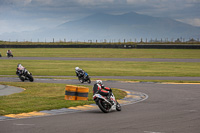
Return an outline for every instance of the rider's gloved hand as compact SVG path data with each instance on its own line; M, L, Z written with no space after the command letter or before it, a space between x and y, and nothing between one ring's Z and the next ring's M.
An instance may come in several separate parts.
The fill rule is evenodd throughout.
M102 84L101 86L103 90L105 88L106 87Z
M109 91L109 94L107 95L111 96L112 95L112 91Z

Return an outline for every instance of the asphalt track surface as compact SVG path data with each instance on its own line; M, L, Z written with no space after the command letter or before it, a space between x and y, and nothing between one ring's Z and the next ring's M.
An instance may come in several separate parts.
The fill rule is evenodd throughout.
M19 93L23 91L23 89L21 88L10 86L4 85L0 85L0 96L9 95L15 93ZM1 81L1 80L0 79L0 81Z
M167 59L151 58L74 58L68 57L70 58L66 57L16 57L12 58L2 57L0 59L5 59L3 60L7 59L6 60L8 59L13 60L74 60L91 61L130 61L147 62L200 62L200 59Z
M56 133L62 133L66 132L71 133L135 133L199 133L200 131L200 84L167 84L147 82L139 83L131 83L116 81L106 81L103 83L107 86L114 88L119 88L127 90L132 91L142 92L148 95L148 99L144 101L138 103L122 106L122 111L120 112L115 111L107 114L101 112L99 109L90 111L77 112L65 114L49 116L30 118L1 121L0 122L0 133ZM56 83L76 84L80 84L78 80L72 80L44 79L36 79L35 82ZM7 78L13 82L20 82L18 78ZM95 84L93 81L91 85ZM5 78L2 79L6 80Z

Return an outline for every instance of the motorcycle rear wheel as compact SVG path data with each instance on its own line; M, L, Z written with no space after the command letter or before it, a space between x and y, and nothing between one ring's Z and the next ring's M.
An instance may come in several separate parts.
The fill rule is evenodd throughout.
M106 113L110 112L111 106L103 100L98 100L98 104L99 108L103 111L102 112Z
M25 78L21 76L19 76L20 79L23 83L25 80Z
M89 85L91 82L91 80L89 79L87 81Z

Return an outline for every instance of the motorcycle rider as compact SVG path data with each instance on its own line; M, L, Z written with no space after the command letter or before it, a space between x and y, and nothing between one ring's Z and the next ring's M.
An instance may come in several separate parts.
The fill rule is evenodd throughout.
M109 99L112 94L112 92L111 88L107 87L104 87L104 83L103 85L102 80L96 80L96 82L93 87L93 95L98 91L99 94L103 96L107 96Z
M85 71L84 70L79 68L80 67L75 67L76 76L79 77L83 76L84 74L85 76Z
M24 67L19 63L17 66L16 74L19 76L23 73L21 72L26 68Z
M10 50L8 50L7 53L7 55L10 55L8 56L12 55L12 51Z

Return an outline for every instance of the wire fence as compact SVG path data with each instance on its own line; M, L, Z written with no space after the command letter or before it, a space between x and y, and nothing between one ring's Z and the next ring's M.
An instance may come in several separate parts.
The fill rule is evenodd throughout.
M177 39L171 38L159 38L161 39L155 38L156 39L149 38L151 39L146 38L142 38L138 39L139 38L131 39L102 39L98 40L93 39L87 40L72 40L74 39L67 40L66 38L62 39L54 39L56 38L48 39L42 39L32 40L34 39L26 40L27 39L19 40L12 40L10 39L5 41L1 40L0 39L0 44L13 43L46 43L64 43L81 44L100 44L104 44L112 43L116 44L129 43L148 43L152 44L153 43L168 43L166 44L173 43L200 43L200 42L199 38L190 38L186 39L181 37L182 38L175 38Z

